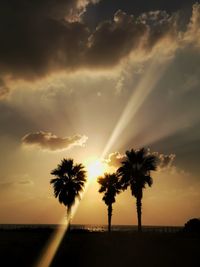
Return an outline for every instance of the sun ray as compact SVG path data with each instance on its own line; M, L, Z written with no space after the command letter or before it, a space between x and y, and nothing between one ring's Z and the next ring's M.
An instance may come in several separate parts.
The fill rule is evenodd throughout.
M122 133L130 122L134 117L136 113L141 107L151 92L152 92L168 66L170 61L163 63L161 67L159 57L158 55L152 62L148 70L145 75L144 79L142 79L138 86L134 91L120 118L111 135L102 153L101 158L103 159L110 150L117 139ZM60 225L53 235L36 266L37 267L49 267L65 234L69 223L68 221L62 221ZM82 199L89 188L89 186L94 179L103 174L106 170L106 165L101 160L92 158L85 162L86 167L88 172L88 181L86 185L85 189L82 195ZM72 211L72 219L76 212L79 205L79 201L77 201Z
M139 110L150 94L154 89L155 89L156 85L163 75L169 65L171 61L169 60L166 61L161 64L160 59L161 55L157 55L152 61L152 62L147 71L144 75L143 79L141 80L136 88L133 92L131 97L125 108L114 129L105 147L101 156L103 158L105 158L106 154L109 152L113 145ZM134 132L133 135L134 137Z
M52 262L55 256L60 244L61 243L68 228L69 222L69 221L66 217L64 218L63 218L58 227L53 234L50 240L43 251L39 260L35 266L36 267L49 267ZM106 171L106 164L104 163L99 159L92 157L94 158L89 158L85 163L88 175L88 180L85 186L84 192L82 192L81 196L81 200L84 197L92 181L102 174ZM72 207L71 218L72 220L75 215L77 211L79 204L80 201L77 199L74 206Z
M65 235L69 225L69 221L67 217L66 219L66 215L61 221L57 228L51 237L50 240L46 246L41 254L41 256L38 261L35 267L46 267L50 266L63 239ZM79 205L79 201L77 199L72 209L71 214L71 218L73 218L76 212Z

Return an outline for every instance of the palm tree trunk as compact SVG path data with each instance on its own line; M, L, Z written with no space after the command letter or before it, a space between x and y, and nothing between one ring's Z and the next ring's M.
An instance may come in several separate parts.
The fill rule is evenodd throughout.
M68 208L67 213L68 225L67 229L69 233L70 232L71 226L71 218L72 220L71 215L71 208Z
M71 219L70 217L68 224L68 232L70 232L71 228Z
M111 224L112 210L112 204L109 204L108 207L108 231L111 232Z
M142 204L141 197L137 197L136 204L137 208L137 212L138 226L138 232L142 232L142 223L141 219L142 213Z

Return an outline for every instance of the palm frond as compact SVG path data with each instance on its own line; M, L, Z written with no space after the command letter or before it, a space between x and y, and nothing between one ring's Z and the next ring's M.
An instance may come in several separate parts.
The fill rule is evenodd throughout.
M98 182L101 186L99 190L100 193L104 193L103 198L102 198L106 205L107 205L111 204L115 202L115 196L121 192L121 187L119 181L119 177L117 173L109 174L105 173L103 177L99 177Z
M60 164L58 164L57 168L52 171L51 174L57 177L55 178L50 180L50 183L53 184L54 194L56 198L58 198L59 202L65 205L67 208L68 213L70 212L73 205L74 205L75 201L76 198L80 199L80 193L83 191L85 182L86 182L86 173L82 164L76 164L74 165L73 159L63 159Z
M142 149L136 150L131 149L130 151L126 151L126 157L124 161L122 162L121 167L118 168L117 172L120 177L121 188L124 190L125 189L129 186L131 187L132 194L135 196L142 193L140 193L143 188L145 188L146 183L150 186L151 186L153 182L151 175L150 177L150 172L156 170L157 164L158 166L158 161L156 156L151 154L148 154L148 150L144 148L140 148Z

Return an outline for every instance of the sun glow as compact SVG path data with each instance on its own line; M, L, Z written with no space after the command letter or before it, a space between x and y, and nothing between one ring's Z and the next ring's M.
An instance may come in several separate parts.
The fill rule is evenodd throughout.
M96 159L91 159L86 163L86 167L88 174L88 178L90 179L94 179L98 177L99 176L103 175L106 170L106 164L101 161L102 160Z

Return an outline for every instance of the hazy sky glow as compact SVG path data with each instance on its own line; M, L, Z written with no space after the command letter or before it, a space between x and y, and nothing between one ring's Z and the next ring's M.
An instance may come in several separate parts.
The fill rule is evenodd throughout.
M114 171L127 149L145 146L157 153L162 160L162 164L156 173L153 173L154 183L151 189L147 189L144 194L143 220L144 224L159 225L183 225L190 217L200 217L200 181L199 177L200 129L199 104L200 94L200 3L193 1L147 1L101 0L97 1L87 0L63 0L58 2L54 0L36 1L4 1L0 2L0 32L1 36L0 49L0 142L1 150L0 173L0 223L59 223L66 211L53 196L53 192L49 183L51 170L55 168L63 157L72 157L77 162L81 162L87 166L92 174L96 159L103 158L103 169ZM106 224L107 220L106 206L101 200L102 196L98 192L98 185L93 178L72 222L78 224L91 223ZM135 201L129 191L119 194L114 205L113 224L136 224Z

